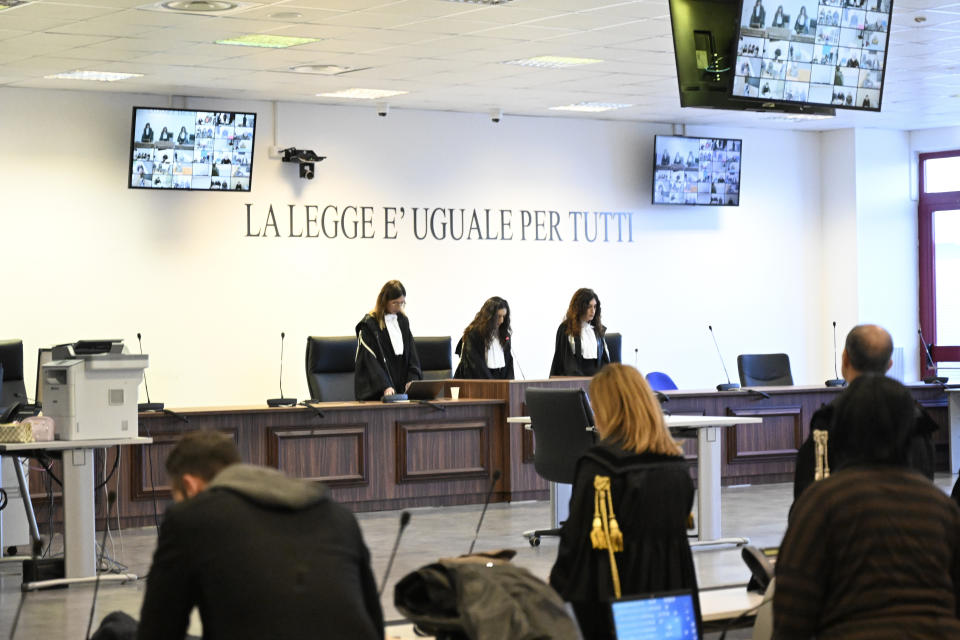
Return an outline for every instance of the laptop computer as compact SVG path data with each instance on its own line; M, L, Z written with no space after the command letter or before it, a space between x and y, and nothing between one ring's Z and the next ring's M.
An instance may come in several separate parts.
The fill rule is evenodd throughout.
M611 603L611 613L617 640L701 640L702 633L699 603L691 590L648 594L638 596L628 596Z
M442 396L444 389L444 380L415 380L410 385L406 392L406 394L410 400L435 400Z

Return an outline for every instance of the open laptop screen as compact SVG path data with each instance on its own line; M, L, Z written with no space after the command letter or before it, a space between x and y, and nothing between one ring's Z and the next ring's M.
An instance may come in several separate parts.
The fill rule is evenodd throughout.
M623 598L612 603L612 613L617 640L700 640L701 636L699 611L691 591L684 591Z

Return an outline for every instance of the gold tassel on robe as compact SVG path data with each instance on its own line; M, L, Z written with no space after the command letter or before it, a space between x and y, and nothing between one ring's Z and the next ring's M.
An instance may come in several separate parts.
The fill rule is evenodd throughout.
M600 550L607 549L609 557L614 593L618 600L621 596L619 574L614 553L623 550L623 537L615 517L612 504L612 497L610 493L610 477L597 475L594 479L595 499L595 509L592 529L590 535L593 548Z

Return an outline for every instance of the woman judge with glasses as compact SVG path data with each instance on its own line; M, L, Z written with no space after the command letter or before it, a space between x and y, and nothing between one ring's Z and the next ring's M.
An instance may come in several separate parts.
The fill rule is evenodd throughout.
M358 342L355 360L355 399L360 400L378 400L386 396L405 392L411 382L422 378L421 366L407 318L404 312L406 290L399 280L390 280L381 289L374 307L355 327Z
M453 378L472 379L495 379L510 380L514 378L513 360L511 349L510 309L507 301L495 295L487 300L465 331L455 350L461 359Z
M556 337L555 350L549 376L591 376L611 360L604 338L606 329L601 322L601 309L599 299L593 290L586 288L581 288L574 293L567 310L565 319L558 328Z

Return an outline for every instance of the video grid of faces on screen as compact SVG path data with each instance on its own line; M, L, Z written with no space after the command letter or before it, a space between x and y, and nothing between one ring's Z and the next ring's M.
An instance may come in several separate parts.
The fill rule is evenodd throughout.
M892 0L820 0L819 4L806 0L743 0L740 29L734 73L733 96L738 97L820 104L843 108L879 110Z
M738 206L740 190L741 141L729 139L656 136L655 144L653 204Z
M134 188L243 191L249 191L252 164L255 114L249 113L154 109L135 109L130 184Z

